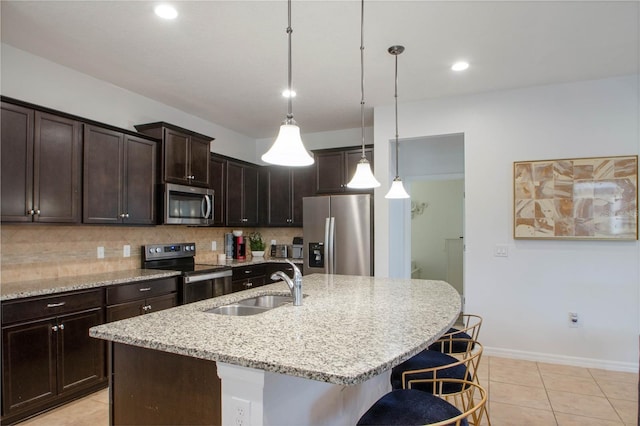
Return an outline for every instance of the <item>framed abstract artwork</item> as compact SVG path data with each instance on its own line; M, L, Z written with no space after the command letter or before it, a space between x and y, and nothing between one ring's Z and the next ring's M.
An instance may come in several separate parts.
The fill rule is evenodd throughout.
M514 162L514 239L638 240L638 156L624 156Z

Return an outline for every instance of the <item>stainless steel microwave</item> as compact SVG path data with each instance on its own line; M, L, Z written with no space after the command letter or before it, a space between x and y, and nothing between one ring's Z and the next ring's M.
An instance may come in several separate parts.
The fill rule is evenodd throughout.
M209 225L213 223L213 208L214 192L212 189L173 184L164 184L164 224L203 225Z

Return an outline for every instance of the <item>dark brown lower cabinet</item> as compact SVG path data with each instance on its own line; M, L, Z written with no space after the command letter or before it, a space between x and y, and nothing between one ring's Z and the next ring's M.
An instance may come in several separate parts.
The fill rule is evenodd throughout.
M104 313L101 293L83 292L83 293L43 298L3 305L2 348L2 424L11 424L50 408L106 386L105 359L105 345L103 341L89 337L88 328L104 323ZM64 306L90 305L93 299L98 306L78 312L65 312ZM37 318L47 309L54 311L47 318Z
M221 425L221 382L217 374L217 367L215 362L117 343L111 343L110 390L110 416L112 425Z
M106 290L106 301L107 305L106 312L107 322L116 321L166 309L177 306L178 302L177 287L178 285L176 276L162 279L142 281L109 287Z

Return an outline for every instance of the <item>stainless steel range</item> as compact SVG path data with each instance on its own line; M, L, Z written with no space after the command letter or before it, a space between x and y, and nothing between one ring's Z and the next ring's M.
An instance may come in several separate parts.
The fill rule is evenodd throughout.
M142 268L149 269L174 270L181 271L182 275L179 293L179 304L186 304L213 297L217 297L231 292L232 267L224 265L195 264L196 246L194 242L189 243L142 245Z

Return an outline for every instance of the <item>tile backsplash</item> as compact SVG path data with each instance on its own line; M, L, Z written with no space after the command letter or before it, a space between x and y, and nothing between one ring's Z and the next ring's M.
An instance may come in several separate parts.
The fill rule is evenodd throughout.
M65 226L11 225L3 224L0 229L0 249L1 281L6 282L52 278L140 268L141 260L141 246L146 244L192 242L196 243L196 262L215 261L217 253L224 253L224 234L232 231L232 228L217 228L174 226L136 227L101 226ZM302 236L302 228L244 228L245 235L256 230L260 231L268 247L271 240L275 240L279 243L290 244L294 236ZM123 257L123 245L129 245L131 249L131 257ZM104 259L97 259L97 247L104 247ZM216 250L212 252L212 241L216 242Z

